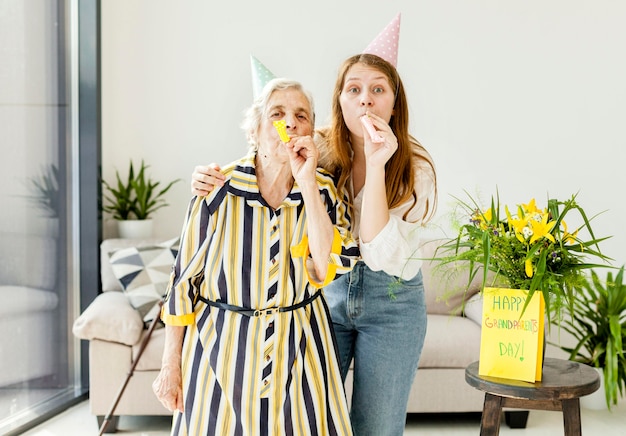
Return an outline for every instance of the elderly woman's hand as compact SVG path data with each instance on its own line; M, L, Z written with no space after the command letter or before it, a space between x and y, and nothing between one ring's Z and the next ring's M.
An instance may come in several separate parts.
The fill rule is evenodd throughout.
M294 178L299 185L309 182L316 183L316 173L319 151L311 136L294 137L286 146L289 155L292 172Z
M179 365L164 365L152 385L152 388L157 397L164 407L171 411L178 410L182 413L184 410L183 406L182 387L182 377L181 370Z

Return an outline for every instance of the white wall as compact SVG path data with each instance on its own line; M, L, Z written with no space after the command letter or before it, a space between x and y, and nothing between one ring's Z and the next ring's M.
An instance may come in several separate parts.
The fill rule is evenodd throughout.
M481 194L486 202L497 186L503 203L513 205L536 198L539 206L544 206L548 196L563 198L580 191L578 199L590 214L606 210L593 224L599 235L614 235L603 247L619 266L626 261L626 234L621 225L626 214L624 164L626 104L626 30L626 3L616 0L437 0L374 1L370 0L287 2L175 0L106 0L102 2L103 177L113 179L115 167L125 173L129 158L147 161L154 176L164 180L183 178L167 198L172 206L156 214L156 236L168 237L179 233L188 200L190 175L194 165L213 161L225 163L245 154L246 146L239 124L243 111L252 100L249 57L252 53L276 74L301 80L316 96L318 124L324 124L329 112L331 91L340 61L362 50L398 12L402 13L399 65L411 105L412 132L434 156L438 169L440 197L438 223L447 226L453 196L463 196L463 190ZM109 224L105 236L114 234Z

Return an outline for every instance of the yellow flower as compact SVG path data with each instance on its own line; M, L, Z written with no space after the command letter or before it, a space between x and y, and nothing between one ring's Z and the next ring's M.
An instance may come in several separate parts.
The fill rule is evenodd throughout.
M507 217L507 221L511 227L513 227L515 234L517 238L520 242L524 242L524 229L528 224L528 217L522 216L518 219L513 218L507 206L505 206L505 210Z
M491 208L483 212L476 211L472 217L472 221L479 226L480 229L485 230L488 228L488 224L491 222L493 213Z
M527 259L525 262L525 272L527 276L527 277L532 278L533 276L533 268L532 263L530 259Z
M554 243L555 241L554 237L550 233L556 223L556 221L547 222L548 218L548 214L545 212L542 216L540 221L535 220L531 220L530 224L532 228L533 234L531 238L530 243L531 244L543 237L548 239Z
M490 208L483 213L483 217L486 223L487 223L491 222L493 214L493 212L491 208Z
M524 213L527 214L538 214L542 212L536 207L536 203L534 198L533 197L528 204L522 204L521 207Z
M578 234L578 230L577 230L572 234L568 233L566 221L562 220L563 232L563 242L566 244L572 244L576 242L577 234Z

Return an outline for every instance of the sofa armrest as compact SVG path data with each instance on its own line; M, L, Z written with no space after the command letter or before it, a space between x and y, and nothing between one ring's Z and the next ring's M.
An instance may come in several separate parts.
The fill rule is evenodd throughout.
M131 346L139 341L144 325L139 312L131 306L125 294L121 292L109 291L98 295L94 300L76 320L73 325L73 332L76 337L88 340L97 339L125 344Z
M473 295L465 304L464 309L464 315L469 319L475 322L477 325L482 326L483 299L482 293L478 293Z

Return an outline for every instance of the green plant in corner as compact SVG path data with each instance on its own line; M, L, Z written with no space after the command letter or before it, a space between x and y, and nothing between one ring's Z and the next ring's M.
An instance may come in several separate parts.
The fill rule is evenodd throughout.
M146 171L148 167L142 159L140 170L136 172L131 160L130 164L127 179L123 180L116 169L116 185L114 186L103 180L103 184L108 193L104 195L104 199L109 203L102 207L103 210L112 214L113 218L119 220L128 220L132 219L143 220L150 218L151 215L159 209L168 205L163 197L176 182L181 180L177 179L169 183L162 189L158 189L160 182L155 182L148 176Z
M554 344L570 354L569 359L602 369L604 377L604 390L607 405L609 409L618 402L618 397L623 397L626 391L626 359L624 348L626 341L626 284L623 280L624 276L624 265L614 277L611 271L607 272L606 280L602 281L592 269L591 278L587 280L579 291L574 301L572 313L561 318L552 320L553 325L558 326L573 335L577 342L575 346L569 347L558 344Z

